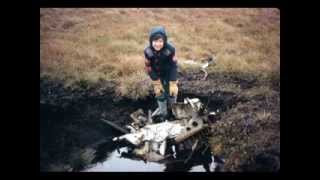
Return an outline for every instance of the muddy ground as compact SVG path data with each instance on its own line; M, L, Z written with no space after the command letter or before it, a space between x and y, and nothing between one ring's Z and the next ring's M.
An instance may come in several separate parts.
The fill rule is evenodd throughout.
M199 97L210 111L220 111L217 122L212 125L210 139L213 154L226 160L221 171L280 171L280 84L278 80L263 81L256 77L244 74L231 75L221 74L209 74L207 81L201 81L203 73L195 71L196 72L180 73L179 83L180 93L177 101L181 101L186 97ZM99 120L103 118L113 121L120 125L124 125L130 121L129 114L140 108L147 110L156 108L156 104L151 93L146 99L136 101L117 97L115 91L116 83L107 81L102 81L94 86L84 86L80 83L76 86L65 88L62 82L48 78L40 78L40 171L80 171L94 160L90 154L94 153L93 149L101 142L108 142L117 132Z

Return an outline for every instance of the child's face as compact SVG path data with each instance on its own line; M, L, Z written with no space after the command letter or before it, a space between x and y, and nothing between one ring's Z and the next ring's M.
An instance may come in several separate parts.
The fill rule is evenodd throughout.
M158 38L160 39L154 40L152 41L152 45L156 51L159 51L163 48L164 44L164 40L162 38Z

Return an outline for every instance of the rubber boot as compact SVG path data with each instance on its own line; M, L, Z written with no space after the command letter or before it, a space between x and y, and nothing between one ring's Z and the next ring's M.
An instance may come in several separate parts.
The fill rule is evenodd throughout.
M171 96L167 99L169 99L169 108L171 109L173 104L177 103L177 97L175 96Z
M168 119L173 120L175 119L175 115L174 117L172 109L174 104L177 103L177 97L175 96L170 96L168 99L168 115L170 118Z
M167 100L161 100L163 101L157 100L158 106L160 113L159 112L160 116L159 114L160 117L160 121L163 122L166 120L168 112L167 111Z

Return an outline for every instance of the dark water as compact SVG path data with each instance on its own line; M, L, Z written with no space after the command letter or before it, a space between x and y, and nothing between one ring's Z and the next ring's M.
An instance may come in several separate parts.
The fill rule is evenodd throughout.
M72 109L64 109L60 107L53 107L45 105L40 105L40 171L63 171L108 172L112 171L116 172L127 171L132 172L136 171L143 172L183 171L185 172L190 171L205 172L210 166L214 166L213 157L209 151L204 155L194 154L194 158L190 159L187 164L180 160L174 159L165 163L147 162L140 159L127 157L121 157L121 151L125 151L126 146L123 144L116 144L111 141L112 138L121 134L99 120L104 113L103 118L110 120L122 126L130 121L129 114L141 107L146 113L148 109L155 110L156 106L155 100L150 98L142 102L136 101L121 101L117 103L104 101L94 101L90 103L83 103L82 107L78 104ZM201 99L206 105L206 99ZM212 103L211 101L209 107Z

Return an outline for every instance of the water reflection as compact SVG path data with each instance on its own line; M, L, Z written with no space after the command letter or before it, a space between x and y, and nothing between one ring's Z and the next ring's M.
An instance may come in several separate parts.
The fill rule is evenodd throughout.
M142 160L137 160L139 159L134 160L122 157L121 156L121 151L124 151L122 150L127 148L125 147L120 149L120 153L116 150L114 150L104 162L95 164L94 166L90 168L85 170L87 172L159 172L163 171L164 167L163 165L157 163L149 162L145 162Z
M174 171L191 172L213 172L216 167L216 163L214 162L214 158L209 150L202 152L203 151L195 152L190 160L186 162L185 160L189 152L179 153L180 155L175 158L171 157L165 159L159 162L150 162L142 159L131 154L132 148L128 144L122 143L114 143L110 141L102 144L98 146L96 151L94 160L93 160L91 165L87 167L84 171L87 172L170 172Z

